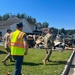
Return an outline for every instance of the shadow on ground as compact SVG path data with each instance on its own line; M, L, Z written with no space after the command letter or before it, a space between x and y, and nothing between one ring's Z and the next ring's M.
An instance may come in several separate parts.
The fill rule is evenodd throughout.
M38 63L28 62L23 62L23 65L27 65L34 66L42 65L42 63Z
M8 54L4 51L0 50L0 54Z
M28 62L23 62L22 66L23 65L27 65L34 66L42 65L42 63L38 63ZM7 66L12 66L16 64L14 63L10 64L5 65Z
M66 61L53 61L51 62L47 62L46 65L53 65L51 66L56 65L65 65L66 63ZM23 62L22 66L23 65L27 65L34 66L43 65L42 61L41 63L28 62ZM8 64L7 66L13 66L14 64L13 62L12 64Z
M51 62L46 65L64 65L68 62L66 61L51 61Z

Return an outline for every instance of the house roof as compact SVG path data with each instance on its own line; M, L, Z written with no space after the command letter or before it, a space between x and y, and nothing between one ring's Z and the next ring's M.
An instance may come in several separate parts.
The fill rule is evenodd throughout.
M2 26L11 25L20 21L22 21L22 19L18 19L17 17L12 17L14 18L10 18L6 21L0 21L0 26Z
M30 25L26 19L20 19L16 17L10 17L8 20L4 21L0 21L0 28L7 26L10 26L15 23L22 22L24 21L22 20L25 20L27 25L31 28L32 31L31 25Z

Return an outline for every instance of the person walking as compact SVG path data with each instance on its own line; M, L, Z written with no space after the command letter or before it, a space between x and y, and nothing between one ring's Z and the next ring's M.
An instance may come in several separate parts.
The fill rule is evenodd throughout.
M16 24L16 30L10 34L10 42L11 54L13 57L15 61L15 64L14 75L22 75L21 72L22 66L24 55L27 55L28 53L28 45L26 35L23 31L22 33L23 27L23 25L21 21L20 23Z
M11 31L10 29L7 29L7 31L3 38L3 41L4 47L6 50L8 54L7 55L4 59L3 61L2 59L2 62L5 66L6 64L6 62L9 58L11 63L12 61L13 63L13 61L12 57L10 53L10 47L9 49L8 44L9 38Z
M48 33L45 35L44 40L44 46L46 51L46 55L43 61L43 64L46 64L46 61L51 62L51 60L49 59L52 53L52 47L54 44L54 42L52 32L53 31L50 27L50 29L48 29Z

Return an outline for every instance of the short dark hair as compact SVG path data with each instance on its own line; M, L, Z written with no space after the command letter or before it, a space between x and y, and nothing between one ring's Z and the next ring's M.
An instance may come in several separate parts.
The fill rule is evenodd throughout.
M22 28L23 26L22 22L20 22L17 24L17 28Z
M7 29L7 32L12 32L12 30L11 29Z

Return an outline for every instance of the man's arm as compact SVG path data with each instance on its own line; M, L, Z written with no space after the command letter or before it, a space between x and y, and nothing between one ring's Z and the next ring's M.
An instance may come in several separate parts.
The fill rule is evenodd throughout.
M25 34L23 37L23 42L25 50L25 55L29 54L28 53L28 44L27 39Z

